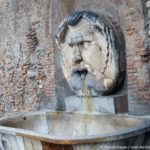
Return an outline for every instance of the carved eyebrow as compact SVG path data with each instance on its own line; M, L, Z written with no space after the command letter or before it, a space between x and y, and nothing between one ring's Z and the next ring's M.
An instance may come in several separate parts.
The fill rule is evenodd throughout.
M86 41L90 42L92 38L90 35L90 37L86 35L88 34L84 33L84 35L82 32L81 34L77 35L79 34L73 36L68 39L68 43L69 45L78 44L83 42Z
M72 36L68 38L68 43L69 45L81 43L83 40L83 35L81 34L74 34L76 35L72 35Z

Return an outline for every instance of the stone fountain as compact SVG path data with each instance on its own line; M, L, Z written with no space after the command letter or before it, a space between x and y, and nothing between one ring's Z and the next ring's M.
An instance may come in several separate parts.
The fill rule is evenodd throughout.
M91 12L82 12L77 12L65 18L60 27L56 39L58 46L61 51L62 56L61 60L62 64L62 69L65 77L70 87L76 96L66 98L66 107L67 111L87 111L87 108L93 112L111 112L109 113L123 112L127 111L127 100L125 82L126 71L125 42L124 37L119 25L112 18L101 15ZM120 110L117 111L117 105L120 101Z
M125 149L129 149L133 146L140 146L143 142L146 132L150 130L150 121L141 117L134 117L123 114L118 115L115 113L122 113L127 112L126 82L125 77L126 73L125 50L125 43L123 34L117 22L116 22L110 17L87 11L82 11L73 13L65 18L62 22L56 35L56 39L57 45L61 52L62 69L65 77L71 89L76 95L72 97L68 97L65 99L66 111L62 112L56 111L55 112L49 111L29 113L8 117L0 119L0 150L52 150L80 150L78 149L86 150Z

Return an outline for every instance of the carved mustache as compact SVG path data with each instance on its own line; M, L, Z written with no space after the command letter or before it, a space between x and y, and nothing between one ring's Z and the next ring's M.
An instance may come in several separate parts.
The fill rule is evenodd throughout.
M75 72L80 72L81 75L82 73L85 74L90 73L88 72L94 73L94 69L92 69L92 67L88 64L82 63L78 65L76 65L74 66L71 73L71 77Z
M91 65L84 62L80 62L82 63L73 66L72 68L73 68L71 72L71 78L75 72L82 72L79 74L83 74L82 73L85 75L89 73L95 76L95 77L100 76L101 76L101 73L100 72L96 72L92 66ZM86 71L88 73L85 74Z
M102 92L105 88L103 84L103 80L96 80L94 76L90 73L83 69L84 70L74 70L74 74L73 72L71 79L69 83L70 88L79 96L84 96L85 93L83 91L83 83L82 85L83 81L87 87L88 95L97 96L98 96L98 93L102 93Z

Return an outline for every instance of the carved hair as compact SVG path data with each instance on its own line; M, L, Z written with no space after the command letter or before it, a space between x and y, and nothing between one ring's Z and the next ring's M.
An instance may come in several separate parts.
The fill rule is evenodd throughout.
M77 24L80 20L82 18L84 18L89 24L92 28L98 30L100 33L102 29L102 25L107 27L113 30L113 32L115 32L114 37L118 40L114 40L117 42L117 46L118 44L125 47L124 40L122 43L122 37L120 38L119 36L118 39L115 35L116 34L122 32L117 23L117 22L114 21L114 18L112 18L109 16L104 15L102 14L98 14L94 12L86 11L77 11L70 14L70 15L65 17L61 24L60 23L59 29L56 35L56 42L59 46L60 41L62 41L64 36L66 32L65 32L68 28L68 26L73 26Z

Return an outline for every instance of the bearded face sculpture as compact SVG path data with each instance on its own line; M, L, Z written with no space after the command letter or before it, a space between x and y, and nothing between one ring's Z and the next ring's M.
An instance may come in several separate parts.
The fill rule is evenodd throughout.
M65 18L61 24L58 32L56 36L57 47L61 50L61 57L62 69L65 77L69 85L73 92L75 92L77 96L89 96L93 97L101 95L107 95L111 93L116 92L123 82L125 75L126 64L125 63L125 46L124 37L120 28L116 22L112 21L112 18L101 15L91 12L83 11L73 13Z

